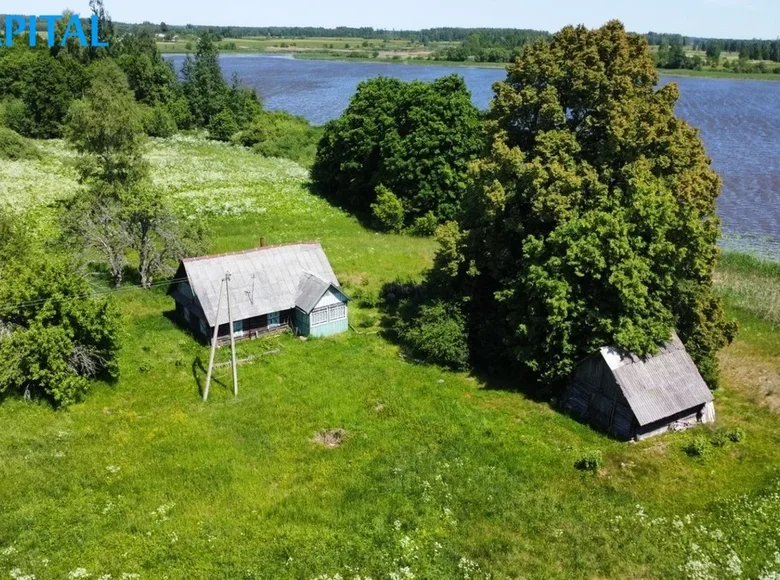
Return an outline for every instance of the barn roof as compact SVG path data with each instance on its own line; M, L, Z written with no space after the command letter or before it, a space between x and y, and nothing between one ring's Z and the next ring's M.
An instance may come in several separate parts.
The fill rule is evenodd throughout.
M612 347L602 347L599 353L609 367L638 421L643 426L709 402L713 400L712 394L702 378L679 338L675 332L669 342L662 347L657 354L644 359Z
M234 320L241 320L274 312L295 308L299 297L309 298L315 293L312 288L316 285L325 286L317 301L331 285L339 289L338 281L320 244L315 242L271 246L225 254L184 259L182 264L191 287L210 326L214 326L221 284L226 272L231 274L230 286L231 307ZM229 321L224 296L218 324L224 324Z

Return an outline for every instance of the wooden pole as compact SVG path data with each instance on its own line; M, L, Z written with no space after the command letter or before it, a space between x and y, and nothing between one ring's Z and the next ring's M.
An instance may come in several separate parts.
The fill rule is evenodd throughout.
M231 350L232 364L233 384L234 396L238 396L238 383L234 332L229 286L231 275L228 271L225 277L225 285L227 297L227 306L229 322L229 326Z
M221 280L220 291L215 319L215 324L210 355L209 365L207 375L206 383L203 395L203 401L206 402L208 397L213 368L216 347L218 342L219 320L219 316L224 288L225 280Z

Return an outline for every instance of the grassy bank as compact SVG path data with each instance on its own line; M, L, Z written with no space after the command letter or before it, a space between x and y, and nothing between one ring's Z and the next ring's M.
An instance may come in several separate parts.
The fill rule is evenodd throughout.
M722 447L708 445L706 458L688 458L682 447L697 437L710 437L708 427L631 445L615 442L558 412L553 403L534 397L532 387L409 363L378 333L380 312L352 302L349 321L358 330L330 339L301 341L288 336L241 344L239 355L271 353L239 368L240 397L232 398L227 368L219 373L208 404L199 401L208 351L172 321L173 302L162 291L125 290L114 297L124 314L119 382L96 386L86 401L63 411L16 399L0 402L0 576L34 574L38 579L109 575L113 578L376 578L663 578L724 577L737 567L744 578L780 570L780 421L773 400L780 391L780 331L773 320L778 308L763 297L780 289L778 269L743 257L725 256L715 280L743 327L739 339L722 354L726 386L716 394L718 427L743 427L745 440ZM372 233L346 214L308 192L306 171L293 163L210 142L183 137L153 143L149 154L155 185L183 211L210 224L213 252L255 247L262 236L268 243L320 239L348 293L376 291L384 280L418 277L432 261L432 240ZM41 145L45 160L0 163L0 198L45 217L47 203L76 190L71 154L58 142ZM583 474L572 467L579 457L594 450L603 453L604 464L597 473ZM347 434L342 446L326 449L312 440L321 429L343 428Z

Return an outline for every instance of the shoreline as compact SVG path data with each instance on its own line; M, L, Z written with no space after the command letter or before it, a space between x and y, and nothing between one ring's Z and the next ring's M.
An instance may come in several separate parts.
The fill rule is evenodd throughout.
M308 60L328 62L350 62L406 65L419 66L435 66L455 68L505 69L510 63L435 60L412 58L402 58L396 59L388 58L356 57L311 51L288 52L240 50L220 50L219 55L248 56L258 55L273 56L285 56L298 60ZM780 73L736 73L720 70L661 69L657 69L659 76L674 77L761 81L772 82L780 82ZM194 51L181 50L179 46L171 50L158 46L161 55L181 55L194 54Z

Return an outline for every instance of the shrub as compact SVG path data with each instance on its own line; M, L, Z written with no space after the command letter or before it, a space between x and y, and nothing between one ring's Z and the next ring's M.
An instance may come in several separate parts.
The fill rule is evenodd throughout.
M264 112L255 116L249 126L238 134L236 138L238 142L247 147L252 147L259 154L270 157L279 157L289 159L308 167L312 165L316 153L316 149L322 130L312 126L303 117L297 117L282 111Z
M20 134L28 134L30 131L30 125L31 123L26 106L22 100L12 98L2 102L2 125Z
M400 199L388 189L382 185L376 187L377 198L376 202L371 204L372 214L379 228L387 231L398 232L403 228L405 214L403 205Z
M697 436L683 445L682 450L690 457L705 458L709 453L709 441L703 436Z
M434 235L438 226L438 220L433 212L430 211L425 214L415 219L411 228L411 233L416 236L429 237Z
M160 105L150 110L144 121L144 128L146 133L150 136L155 137L166 138L170 137L177 132L177 127L173 117L170 112Z
M374 308L378 306L380 301L378 293L372 291L366 288L361 287L352 292L352 298L355 303L364 308Z
M231 137L238 131L238 126L230 110L224 109L214 117L208 125L209 137L211 139L221 141L230 141Z
M3 159L12 161L26 159L36 159L40 158L40 154L36 146L30 141L21 136L11 129L0 127L0 159Z
M741 442L744 438L745 434L744 430L740 427L731 428L726 430L725 434L729 441L733 443L737 443Z
M577 470L591 472L597 471L603 465L603 459L601 451L595 450L590 450L582 453L574 462L574 466Z
M195 124L195 120L192 114L189 103L186 98L182 97L168 103L166 107L172 118L177 128L183 130L192 129Z
M465 319L460 311L455 307L439 301L429 305L422 305L419 309L410 308L408 322L401 319L396 327L399 337L403 340L414 355L428 362L459 370L465 369L468 364L468 349Z

